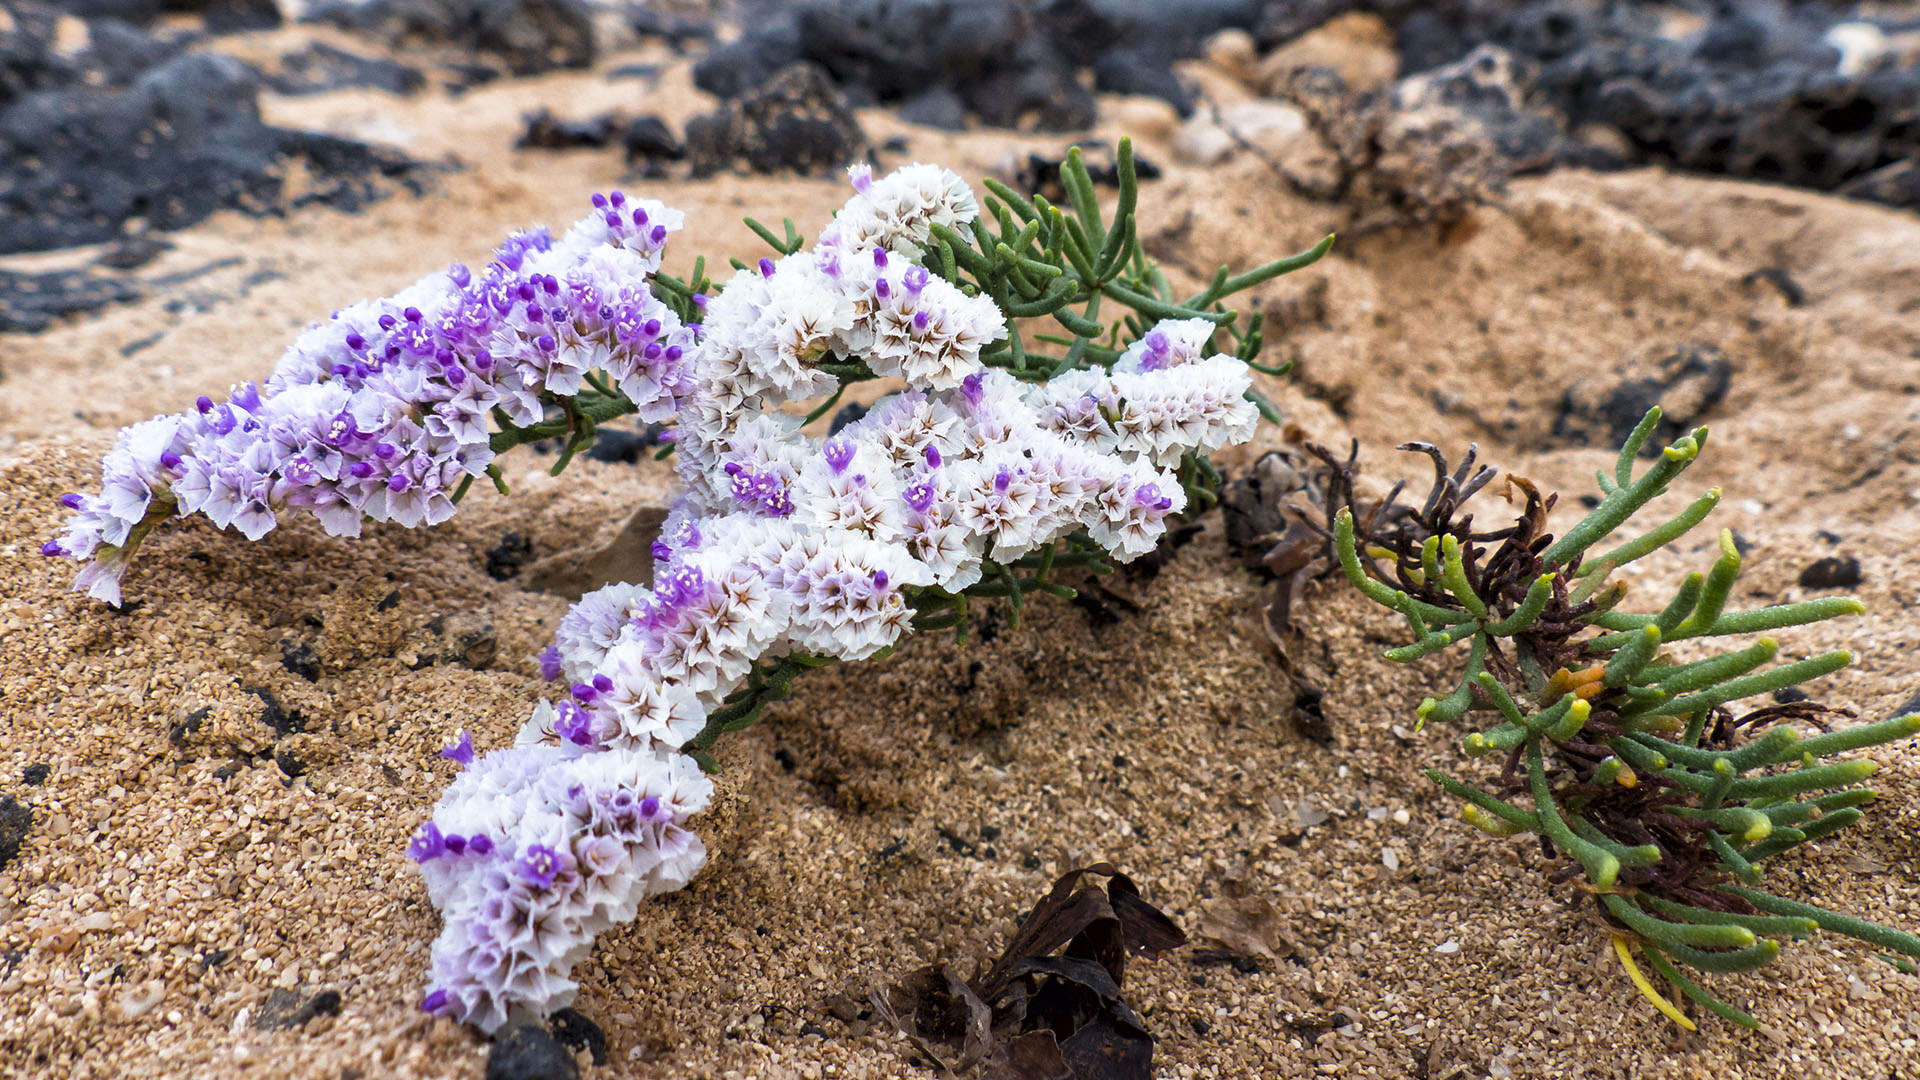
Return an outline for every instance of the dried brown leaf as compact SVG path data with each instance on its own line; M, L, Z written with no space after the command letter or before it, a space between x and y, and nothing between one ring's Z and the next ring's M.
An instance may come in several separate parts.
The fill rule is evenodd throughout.
M1074 1075L1063 1058L1059 1045L1051 1032L1042 1030L1029 1032L1000 1045L986 1063L983 1073L986 1080L1074 1080Z
M1152 1080L1153 1039L1138 1027L1117 1020L1108 1014L1096 1018L1061 1044L1061 1052L1075 1080Z
M1264 898L1259 896L1218 897L1203 903L1198 935L1231 953L1261 959L1276 960L1296 954L1298 946L1278 911Z

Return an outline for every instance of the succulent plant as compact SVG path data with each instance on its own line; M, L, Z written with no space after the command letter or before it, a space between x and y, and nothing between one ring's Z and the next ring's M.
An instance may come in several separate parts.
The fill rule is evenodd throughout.
M1594 553L1690 467L1708 442L1705 427L1675 440L1636 478L1635 466L1662 413L1655 407L1630 435L1612 472L1598 474L1601 497L1590 513L1557 538L1545 530L1556 499L1511 476L1506 496L1522 508L1508 527L1482 531L1461 508L1495 473L1467 458L1457 470L1430 444L1408 443L1436 463L1436 481L1420 509L1370 515L1370 535L1357 537L1351 509L1336 515L1333 539L1346 576L1362 593L1406 618L1414 640L1385 654L1403 663L1466 644L1466 666L1453 690L1418 706L1420 722L1488 721L1461 741L1468 757L1498 760L1500 770L1478 787L1433 770L1429 778L1462 801L1465 820L1495 837L1537 833L1547 851L1571 860L1551 876L1555 884L1574 880L1596 903L1618 958L1639 991L1675 1024L1695 1025L1640 969L1636 952L1679 994L1734 1024L1760 1025L1682 972L1750 971L1776 958L1782 942L1825 929L1907 957L1920 957L1920 938L1775 894L1761 887L1766 860L1854 824L1877 793L1859 785L1875 772L1875 762L1840 755L1920 733L1920 714L1838 728L1825 718L1851 715L1801 699L1739 711L1736 703L1831 674L1853 659L1841 650L1778 664L1774 631L1865 611L1852 597L1827 597L1739 612L1725 610L1743 559L1730 531L1722 531L1714 565L1686 577L1658 612L1622 611L1629 590L1613 571L1673 543L1704 521L1721 496L1714 488L1644 534ZM1711 654L1671 649L1684 640L1763 635Z

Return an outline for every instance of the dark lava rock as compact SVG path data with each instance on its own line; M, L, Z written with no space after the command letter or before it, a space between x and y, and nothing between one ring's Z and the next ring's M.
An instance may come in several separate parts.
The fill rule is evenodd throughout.
M1653 405L1662 405L1663 416L1642 450L1643 456L1656 456L1666 445L1692 428L1728 395L1734 364L1714 346L1689 344L1679 347L1649 366L1630 361L1622 370L1595 375L1574 384L1564 395L1551 429L1555 437L1581 446L1619 447Z
M662 12L648 4L630 7L626 15L629 26L639 35L662 38L677 52L685 52L691 45L712 40L716 32L713 23L708 19Z
M531 559L531 546L527 538L517 531L510 531L504 534L500 542L485 554L485 569L489 576L496 580L507 580L517 575L524 563Z
M775 73L803 58L798 27L790 18L752 24L738 40L713 47L694 65L693 78L696 88L724 99L737 98L761 86Z
M1819 559L1803 569L1798 576L1798 585L1812 589L1851 588L1858 586L1862 580L1861 568L1857 558L1850 556L1830 556Z
M271 29L282 26L283 18L276 0L163 0L161 7L165 12L187 12L200 14L207 29L215 33L224 33Z
M1559 155L1564 137L1559 116L1529 100L1528 88L1533 80L1533 65L1495 46L1481 46L1457 61L1402 81L1394 89L1395 105L1403 111L1436 108L1450 111L1493 148L1509 172L1517 175L1550 167Z
M607 1042L604 1032L594 1021L572 1008L564 1008L554 1013L549 1020L551 1031L555 1038L572 1050L589 1049L592 1062L597 1066L607 1064Z
M101 276L80 270L63 270L29 273L0 269L0 332L39 332L62 316L96 310L118 303L132 302L140 297L141 290L136 283L122 278ZM5 196L0 192L0 205L4 205ZM0 225L0 235L4 235L6 225Z
M1170 61L1194 53L1208 35L1226 26L1252 27L1261 9L1258 0L805 0L766 9L738 41L714 48L694 69L698 87L726 98L742 96L787 64L803 59L825 67L851 101L908 104L913 122L958 129L953 98L988 125L1050 131L1078 130L1091 124L1094 104L1078 70L1093 66L1102 89L1162 96L1184 112L1192 108L1188 92L1171 73Z
M252 69L231 57L195 54L175 57L141 75L122 91L85 85L26 94L0 109L0 254L111 240L129 218L143 217L150 228L171 229L191 225L222 207L270 213L316 201L350 210L384 193L378 177L418 190L420 166L399 153L325 135L279 129L262 122L257 105L258 78ZM285 159L304 158L307 189L295 194L284 189Z
M952 131L965 130L967 113L965 101L950 87L936 85L917 95L906 99L897 110L898 117L906 122Z
M1920 205L1920 184L1867 182L1863 179L1891 168L1895 178L1920 154L1920 68L1882 65L1854 75L1837 70L1838 53L1822 40L1838 17L1820 5L1763 6L1733 5L1692 38L1667 37L1659 13L1633 4L1590 9L1533 4L1499 28L1497 40L1542 62L1537 89L1566 113L1574 126L1601 124L1620 131L1647 160L1687 169L1829 190L1857 184L1849 193L1902 205Z
M267 84L277 93L293 96L302 96L351 87L365 87L407 96L425 87L426 77L420 69L386 59L361 56L321 42L312 42L303 50L284 54L280 59L279 69L265 76Z
M284 747L275 750L274 757L276 764L288 780L296 779L308 771L307 765L290 749Z
M1104 52L1094 63L1096 88L1104 92L1155 97L1172 104L1181 117L1191 116L1194 108L1191 96L1172 70L1171 59L1159 47L1142 47Z
M22 775L23 782L30 786L37 786L44 783L50 775L51 770L50 765L43 763L36 763L26 767Z
M309 11L304 18L368 34L396 47L422 44L447 46L499 60L515 75L531 75L559 68L588 67L598 55L590 5L586 0L330 0Z
M741 164L752 172L771 173L789 170L804 175L831 176L863 153L868 145L866 136L824 69L803 63L785 68L761 89L689 121L686 130L687 149L695 179Z
M1099 41L1102 52L1116 43L1131 48L1151 48L1167 59L1194 54L1207 38L1218 31L1231 28L1253 30L1259 23L1267 6L1260 0L1045 0L1039 6L1042 23L1057 28L1049 37L1064 48L1070 39L1085 42Z
M0 797L0 871L15 859L31 828L33 821L33 813L30 807L21 803L12 796Z
M1005 66L973 78L959 87L959 93L982 122L991 126L1050 132L1076 131L1092 126L1096 112L1092 95L1047 41L1037 37L1023 38Z
M515 143L516 148L530 148L554 150L604 147L613 139L616 124L615 116L610 112L575 121L563 120L544 107L523 117L525 128Z
M883 102L916 95L933 85L958 86L999 65L1002 57L1031 35L1031 22L1020 0L815 0L795 6L800 54L823 67L845 86L862 88Z
M489 1055L485 1076L487 1080L579 1080L579 1065L565 1047L544 1029L530 1025L518 1027L497 1038Z

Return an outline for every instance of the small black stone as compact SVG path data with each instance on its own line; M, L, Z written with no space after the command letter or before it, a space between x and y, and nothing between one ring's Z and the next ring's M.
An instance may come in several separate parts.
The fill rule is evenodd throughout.
M791 772L797 767L797 762L791 752L782 746L776 749L773 756L777 763L786 771Z
M299 777L308 771L308 767L290 750L283 748L275 750L274 758L276 763L289 780Z
M172 726L169 731L169 741L176 747L185 748L188 744L190 737L201 730L212 709L207 706L203 706L191 713L181 722Z
M44 783L50 775L51 769L47 763L36 763L27 766L22 775L23 783L32 786L37 786Z
M1858 559L1851 556L1830 556L1818 560L1804 568L1798 576L1798 583L1801 587L1816 589L1839 588L1852 588L1861 584L1862 576Z
M340 1013L342 1005L342 995L338 990L328 989L317 993L307 1000L291 1018L291 1026L298 1026L318 1016L336 1016Z
M1809 695L1796 687L1786 687L1773 691L1772 696L1776 703L1783 704L1790 704L1809 700Z
M311 645L307 642L290 639L282 642L282 655L283 667L291 673L298 675L310 682L317 682L321 674L321 669L316 655Z
M1211 1025L1205 1018L1196 1016L1191 1019L1190 1024L1192 1029L1196 1035L1205 1036L1211 1029Z
M21 803L12 796L0 797L0 869L4 869L17 856L24 841L33 824L33 813L31 807Z
M121 278L92 274L82 270L56 270L34 273L0 269L0 332L39 332L64 316L94 311L116 304L133 302L143 295L138 283Z
M838 434L842 429L864 417L869 412L868 407L857 403L849 403L837 410L831 419L829 425L829 435Z
M499 543L485 554L485 570L492 579L503 581L514 577L531 555L531 545L523 535L516 531L508 531L502 537Z
M569 1006L556 1012L549 1018L550 1029L555 1038L572 1050L589 1049L593 1064L597 1066L607 1064L607 1042L604 1032L594 1021Z
M97 264L118 270L131 270L140 268L175 246L172 242L157 234L144 232L123 236L106 251L94 260Z
M567 120L557 116L544 107L523 117L524 128L514 147L554 150L604 147L613 139L615 123L613 113L603 113L580 120Z
M400 591L396 589L389 593L379 601L375 608L376 612L386 612L398 606L400 599Z
M485 1074L486 1080L579 1080L579 1065L564 1046L545 1030L531 1025L515 1028L496 1040L490 1053Z
M656 115L642 115L629 122L621 138L627 161L631 163L640 160L662 159L678 161L685 157L685 146L663 119Z
M1748 286L1763 281L1772 286L1778 291L1789 307L1798 308L1805 302L1805 292L1783 267L1767 267L1750 272L1742 278L1742 283Z
M586 455L593 460L611 463L636 464L646 454L658 445L660 437L666 428L660 424L651 424L639 432L610 428L602 428L597 431L594 443Z
M282 707L270 690L264 687L241 687L242 691L256 696L263 704L258 719L281 736L306 731L306 719L296 710L290 712Z

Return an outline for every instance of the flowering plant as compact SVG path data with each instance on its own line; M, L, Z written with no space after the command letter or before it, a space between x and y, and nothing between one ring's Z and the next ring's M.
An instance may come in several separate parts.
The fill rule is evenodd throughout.
M1824 929L1899 955L1881 957L1907 971L1920 953L1920 937L1763 890L1763 862L1858 822L1877 792L1859 785L1877 770L1872 760L1828 758L1920 733L1920 713L1835 729L1825 717L1849 714L1789 695L1736 715L1729 707L1742 699L1784 691L1847 666L1852 654L1838 650L1774 665L1781 644L1769 635L1713 655L1677 643L1771 632L1865 611L1853 598L1831 596L1737 612L1725 610L1743 561L1730 531L1721 531L1714 565L1687 576L1657 613L1620 610L1629 588L1613 571L1670 545L1701 523L1721 498L1715 487L1666 521L1599 554L1594 553L1697 460L1709 433L1701 427L1673 441L1636 477L1635 465L1662 417L1656 406L1631 433L1612 471L1596 475L1601 495L1582 519L1556 538L1545 527L1557 498L1511 476L1507 496L1524 507L1507 528L1483 529L1461 508L1495 473L1473 469L1473 454L1455 471L1430 443L1405 444L1434 458L1437 479L1419 512L1388 506L1337 509L1330 528L1337 559L1355 588L1406 619L1414 640L1384 654L1405 663L1468 643L1463 673L1449 693L1418 705L1420 724L1489 718L1461 741L1468 757L1495 757L1503 768L1481 788L1430 769L1428 778L1461 801L1464 820L1496 838L1530 833L1567 862L1551 875L1556 884L1579 877L1622 967L1645 999L1689 1031L1694 1021L1647 979L1634 957L1639 952L1675 995L1735 1024L1759 1028L1759 1021L1682 973L1751 971L1774 960L1784 938L1798 939Z
M710 800L711 745L720 733L748 725L806 669L886 655L912 630L965 630L970 600L1005 597L1016 621L1029 594L1073 595L1049 575L1071 565L1102 571L1154 549L1171 519L1214 502L1218 479L1207 453L1250 437L1267 404L1250 387L1261 343L1257 314L1243 326L1224 298L1321 257L1333 240L1235 277L1223 267L1205 290L1180 302L1137 241L1132 150L1119 145L1117 214L1107 223L1076 150L1063 167L1070 212L988 181L987 211L955 173L916 163L881 179L856 166L853 195L812 246L749 222L777 251L715 287L698 261L688 279L660 273L661 249L684 216L652 200L596 194L593 212L557 240L542 228L511 236L479 274L457 265L391 297L346 308L300 335L268 381L127 428L105 460L99 493L63 497L73 516L44 552L83 563L76 585L117 604L129 557L162 521L197 513L256 540L289 512L311 511L330 534L356 536L365 518L416 527L447 520L479 476L507 491L494 457L536 439L563 438L558 473L603 423L625 415L663 424L685 489L653 546L653 582L613 584L583 597L562 620L540 667L566 690L536 706L514 745L478 755L466 734L442 753L465 767L408 845L444 918L424 1009L496 1031L520 1013L547 1014L572 1000L571 970L600 931L632 917L641 898L684 885L706 856L686 822ZM882 377L897 385L863 418L824 440L803 434L853 383ZM1098 317L1103 300L1126 309L1112 324ZM1026 337L1042 317L1059 329Z

